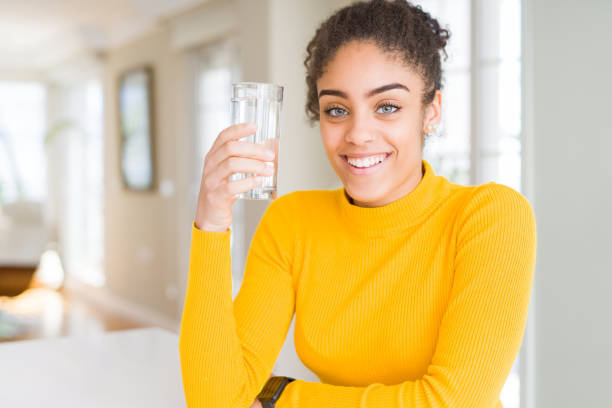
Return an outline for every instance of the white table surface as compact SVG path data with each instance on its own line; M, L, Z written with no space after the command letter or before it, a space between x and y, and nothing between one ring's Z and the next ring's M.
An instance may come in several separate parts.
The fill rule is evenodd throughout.
M76 337L25 341L0 344L0 407L68 408L101 407L186 407L182 386L178 348L178 336L168 331L155 328L147 328Z

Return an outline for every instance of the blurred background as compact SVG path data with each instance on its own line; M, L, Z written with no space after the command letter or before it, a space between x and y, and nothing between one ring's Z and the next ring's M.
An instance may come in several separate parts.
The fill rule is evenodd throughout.
M303 61L305 47L321 20L350 0L46 0L0 0L0 342L75 335L152 326L178 331L186 286L191 231L204 156L220 130L229 125L230 84L239 80L277 83L285 87L279 162L279 194L306 189L333 189L341 186L326 159L317 127L308 126L304 112L305 88ZM609 0L419 0L420 4L452 32L445 69L444 120L440 131L427 142L424 155L438 173L460 184L470 185L493 181L511 186L527 197L535 210L538 229L538 256L528 322L521 350L501 396L507 408L608 407L612 340L612 260L610 253L612 222L612 124L607 119L610 109L612 58L610 51L612 4ZM235 205L232 232L233 296L238 292L250 239L268 202L240 201ZM318 382L295 354L292 327L273 372Z

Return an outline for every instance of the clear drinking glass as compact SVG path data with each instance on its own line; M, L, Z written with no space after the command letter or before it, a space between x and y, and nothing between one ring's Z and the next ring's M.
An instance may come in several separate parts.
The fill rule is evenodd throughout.
M283 96L283 87L273 84L249 82L233 83L233 92L231 102L231 110L232 124L244 123L246 122L258 124L256 133L240 140L264 145L275 153L275 159L271 162L265 163L274 169L274 174L270 176L263 176L263 181L258 187L238 195L239 198L263 200L276 198L279 141L280 135L280 120ZM236 173L230 176L230 180L238 180L246 177L255 176L254 174Z

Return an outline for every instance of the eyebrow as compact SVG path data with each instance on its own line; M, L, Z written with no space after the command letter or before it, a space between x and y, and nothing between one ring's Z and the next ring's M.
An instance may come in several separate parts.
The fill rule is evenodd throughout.
M409 88L402 84L398 83L393 83L386 85L382 86L369 91L366 93L366 97L371 97L377 94L393 89L403 89L410 93ZM333 90L329 89L327 90L321 90L318 96L320 99L323 95L327 95L338 96L348 100L348 96L345 92L338 90Z

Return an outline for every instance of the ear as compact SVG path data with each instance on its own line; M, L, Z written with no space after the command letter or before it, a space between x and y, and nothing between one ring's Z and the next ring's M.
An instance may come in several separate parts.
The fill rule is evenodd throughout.
M434 97L431 103L426 106L425 109L423 121L423 133L427 134L432 131L428 128L435 126L439 124L441 120L442 106L442 95L440 90L436 90Z

